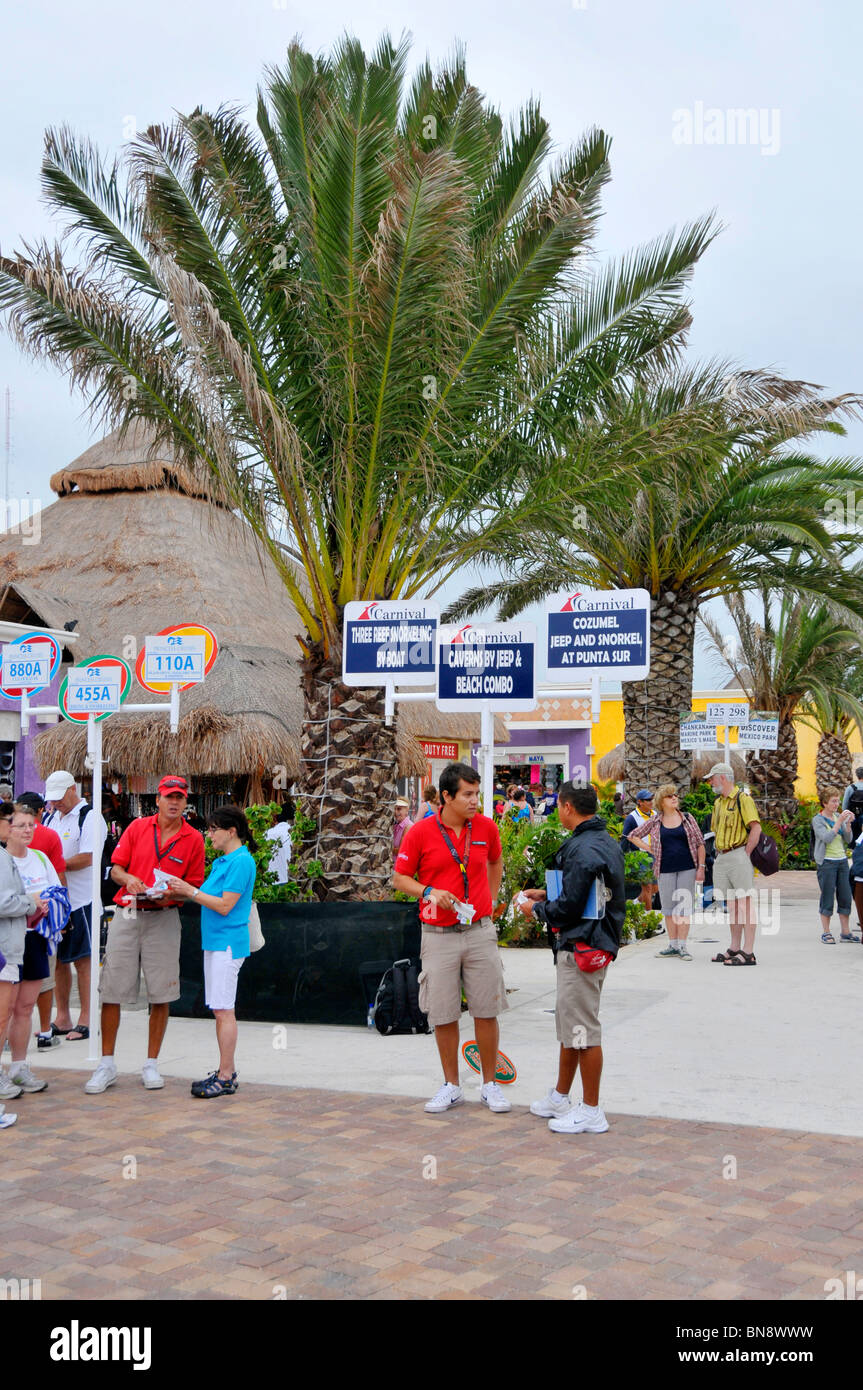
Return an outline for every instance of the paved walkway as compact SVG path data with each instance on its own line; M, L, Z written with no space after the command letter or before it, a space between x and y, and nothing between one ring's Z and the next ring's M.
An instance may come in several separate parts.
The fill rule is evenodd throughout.
M20 1124L1 1135L0 1204L4 1213L0 1278L42 1279L42 1299L357 1298L823 1299L825 1282L860 1267L863 1244L863 1140L617 1115L605 1136L555 1136L523 1107L498 1117L474 1105L434 1118L413 1100L247 1084L233 1097L201 1104L177 1081L160 1092L145 1092L138 1081L124 1076L114 1089L85 1101L76 1087L61 1086L15 1101Z
M238 1095L204 1105L188 1096L188 1083L215 1063L214 1026L209 1021L171 1020L163 1056L164 1091L144 1092L138 1073L145 1049L146 1011L124 1011L117 1085L100 1097L83 1097L87 1044L66 1044L30 1059L50 1080L49 1091L12 1102L20 1123L0 1136L0 1201L4 1214L0 1278L41 1279L43 1298L367 1298L824 1299L826 1281L863 1269L863 1115L854 1077L863 947L819 945L812 875L783 874L770 881L772 922L757 944L758 968L730 970L708 962L728 931L719 919L695 926L692 963L656 960L657 940L627 947L610 973L602 1001L606 1063L602 1097L613 1127L602 1136L554 1136L526 1107L554 1079L553 974L546 951L504 952L511 1007L503 1022L504 1047L519 1067L511 1115L493 1116L478 1105L478 1080L465 1089L471 1104L443 1117L425 1116L421 1103L437 1085L436 1054L430 1037L383 1039L365 1029L241 1024Z

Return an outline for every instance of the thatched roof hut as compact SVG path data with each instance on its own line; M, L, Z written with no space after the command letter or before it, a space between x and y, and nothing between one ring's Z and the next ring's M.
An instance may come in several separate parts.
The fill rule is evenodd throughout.
M40 513L41 539L34 546L12 531L0 536L0 618L60 629L73 626L79 635L74 661L110 652L127 657L144 637L176 622L201 622L213 629L220 642L220 655L205 683L182 694L179 733L171 736L167 718L118 713L104 723L103 749L108 772L151 774L167 767L191 776L249 776L251 794L280 767L290 783L299 775L302 710L298 670L300 622L275 567L242 519L209 498L206 482L192 477L169 453L151 451L145 433L131 430L121 444L116 433L99 442L50 479L61 498ZM85 730L62 720L35 739L36 760L42 774L63 766L78 776L84 771ZM427 761L412 731L416 721L400 714L397 744L402 775L422 775ZM156 703L161 699L135 686L130 701Z
M621 742L597 761L596 772L600 781L625 781L625 742ZM691 779L694 783L704 778L711 767L719 761L725 761L724 748L714 750L698 750L693 752L691 766ZM730 754L730 762L734 771L735 779L740 781L745 778L745 759L733 749Z

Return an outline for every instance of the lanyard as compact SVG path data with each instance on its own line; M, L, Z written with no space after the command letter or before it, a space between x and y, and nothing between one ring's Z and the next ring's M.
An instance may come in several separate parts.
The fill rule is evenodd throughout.
M436 823L445 842L462 875L465 902L469 901L468 867L471 847L471 822L467 822L464 860L463 860L438 814L435 818Z
M157 866L168 853L179 841L180 835L170 842L160 851L158 841L157 827L154 820L153 827L153 831L154 847Z

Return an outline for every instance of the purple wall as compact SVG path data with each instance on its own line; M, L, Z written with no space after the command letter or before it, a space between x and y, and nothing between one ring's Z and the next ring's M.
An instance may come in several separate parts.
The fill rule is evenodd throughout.
M506 745L507 751L514 751L520 747L567 747L569 751L569 774L570 778L577 774L577 768L586 769L588 760L585 751L589 743L591 730L587 729L574 729L564 726L539 729L521 729L513 722L510 726L510 743Z
M29 791L37 791L44 796L44 780L38 772L33 751L33 744L36 737L47 728L52 726L37 723L35 716L30 719L30 733L22 737L15 747L15 770L14 791L16 795ZM31 703L40 705L56 703L60 684L67 668L62 666L50 686L31 697ZM14 702L0 692L0 710L20 713L20 702Z

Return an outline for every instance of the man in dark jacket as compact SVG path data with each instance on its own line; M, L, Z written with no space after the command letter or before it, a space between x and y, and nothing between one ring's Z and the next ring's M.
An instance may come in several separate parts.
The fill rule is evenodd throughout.
M527 890L518 905L525 918L533 915L547 924L556 939L557 996L556 1003L557 1036L561 1045L557 1083L544 1099L531 1104L531 1113L549 1119L549 1128L558 1133L605 1132L609 1124L598 1102L602 1060L599 1002L608 964L617 956L625 917L625 883L623 850L607 832L604 820L597 815L597 797L594 787L578 787L570 782L559 788L558 811L561 823L571 833L556 855L555 868L561 875L559 895L548 901L544 890ZM572 1105L568 1095L580 1065L583 1100ZM577 961L580 954L590 968L584 971Z

